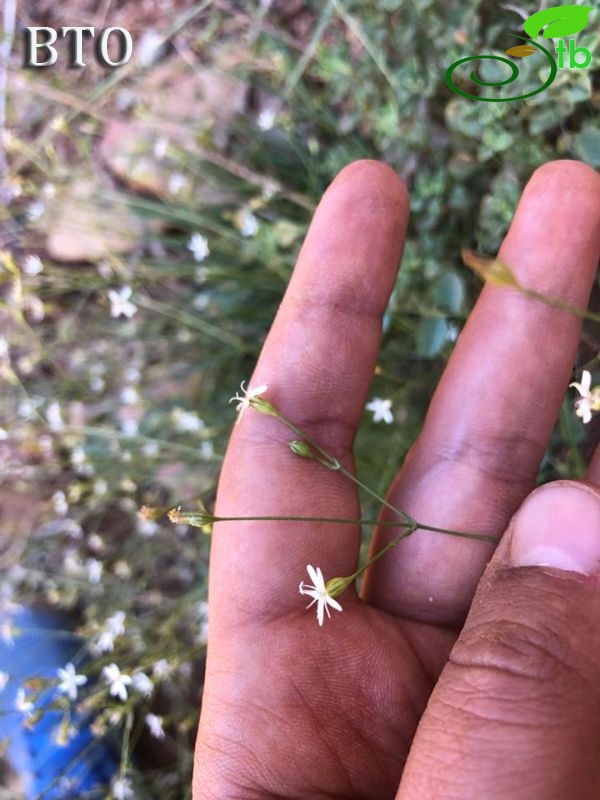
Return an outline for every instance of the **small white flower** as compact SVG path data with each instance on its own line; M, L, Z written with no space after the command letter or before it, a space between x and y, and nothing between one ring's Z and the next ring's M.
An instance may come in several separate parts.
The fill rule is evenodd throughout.
M127 700L127 687L132 684L132 679L129 675L122 673L117 665L114 662L103 668L102 673L103 678L109 687L109 691L111 695L118 698L122 701Z
M261 196L263 200L268 202L270 200L277 194L278 186L275 181L271 181L267 179L264 182L261 191Z
M100 376L92 376L89 381L90 389L96 393L100 393L104 390L105 386L105 380Z
M134 673L132 677L132 687L141 694L146 697L150 696L154 690L154 686L150 678L142 671Z
M72 701L76 700L78 692L78 687L85 685L87 682L87 676L77 673L73 664L69 661L64 668L57 669L57 674L61 681L57 690L66 695Z
M187 181L184 175L180 173L172 173L169 178L167 186L169 193L173 195L177 195L186 185Z
M17 360L16 365L18 369L22 374L27 375L31 373L33 369L34 364L32 359L28 356L23 356Z
M114 650L114 642L117 636L122 635L125 631L125 625L124 625L126 614L122 611L118 611L107 619L95 645L94 649L97 653L110 652Z
M57 490L52 497L52 502L55 513L61 516L63 516L67 513L68 509L68 505L65 494L62 490Z
M132 405L138 402L140 398L139 394L136 388L132 386L126 386L121 390L120 395L120 400L122 404L128 405Z
M122 611L117 611L107 619L105 625L106 629L111 631L115 636L124 634L125 630L125 624L126 614Z
M64 427L64 422L62 416L62 412L59 403L56 401L52 401L48 406L46 410L46 419L51 430L55 432L62 430Z
M195 233L191 237L188 243L188 249L193 255L195 261L201 262L207 258L210 253L207 239L199 233Z
M10 677L8 673L3 671L0 671L0 692L2 692L6 687L10 679Z
M244 380L239 387L243 393L243 395L237 394L230 399L229 402L237 402L236 408L238 415L236 422L239 422L245 410L249 408L252 399L265 393L268 389L268 385L262 385L253 389L244 389Z
M134 797L133 789L130 780L126 778L117 778L112 785L112 793L115 800L129 800Z
M454 323L450 322L447 326L446 339L450 342L456 342L460 333L460 328Z
M132 573L131 569L125 560L121 559L115 562L113 569L115 574L119 579L124 580L130 580Z
M195 412L189 411L179 408L172 409L171 416L176 429L181 432L196 432L202 430L205 426L204 422Z
M249 208L243 208L238 214L236 218L238 229L243 237L252 237L259 231L259 221Z
M106 261L100 261L97 265L97 269L99 274L106 280L107 280L113 276L113 270L110 264Z
M115 635L108 631L102 631L98 637L97 641L94 646L94 651L100 654L106 652L112 652L114 648Z
M33 295L29 295L24 299L23 306L24 309L30 317L33 322L40 322L44 320L45 316L45 307L43 302L37 297Z
M84 464L86 460L86 456L84 448L80 446L75 446L72 451L70 457L71 464L75 467L80 467Z
M35 201L28 206L27 212L27 216L30 221L34 222L39 220L44 215L45 211L45 207L43 201Z
M150 458L156 457L160 451L160 447L157 441L148 441L142 446L141 450L144 455Z
M171 667L166 659L159 659L153 666L153 675L158 679L165 679L170 675L171 671Z
M597 386L592 389L592 377L590 371L584 370L582 374L581 383L574 382L569 385L579 391L580 397L575 404L575 412L577 416L581 418L584 424L590 423L592 417L592 411L600 411L600 387Z
M366 410L373 412L373 420L375 423L382 421L390 425L393 421L392 406L392 401L389 399L375 398L366 405Z
M266 131L272 129L275 122L276 115L273 109L265 108L259 114L257 118L257 125L261 130Z
M82 564L79 555L73 550L69 550L64 554L63 563L64 569L66 574L77 577L82 573Z
M101 580L103 571L103 566L101 562L94 558L86 559L85 566L88 579L92 584L99 584Z
M25 419L31 419L35 411L35 407L33 403L27 398L19 403L17 410L18 415Z
M23 688L19 688L16 695L15 702L15 709L19 712L30 718L34 708L34 703L26 699L25 691Z
M101 552L104 548L104 543L101 537L96 533L92 533L87 540L88 547L94 552ZM94 484L94 492L97 493L96 490Z
M62 723L53 730L52 739L54 743L59 747L65 747L77 736L78 730L74 725L66 725ZM63 788L65 793L68 795L69 791L72 795L73 790L77 788L77 783L72 779L68 780L63 784L64 776L59 785ZM73 785L69 786L70 782Z
M6 188L9 194L10 199L15 199L21 197L23 193L23 189L19 182L15 179L8 178L6 182ZM5 146L8 149L7 141L10 141L10 135L9 137L6 132L2 138L4 142Z
M135 105L138 95L138 94L131 89L127 87L117 92L115 99L116 108L120 111L126 111L130 109Z
M123 316L130 318L138 311L137 306L129 300L132 294L132 288L129 286L124 286L117 290L109 290L108 295L111 305L110 313L112 317L117 318Z
M133 384L139 383L141 377L141 373L140 369L136 366L129 366L124 370L123 375L124 378L128 383Z
M44 268L43 262L39 256L29 254L31 255L27 255L23 262L23 270L27 275L34 276L38 275Z
M164 50L165 44L164 37L153 29L147 29L140 39L137 48L136 55L138 64L142 67L147 67L154 63L161 55Z
M329 607L342 612L342 607L339 602L328 594L324 578L320 568L315 568L311 565L307 565L307 569L309 576L312 581L312 585L301 582L299 586L299 593L313 598L307 607L308 610L314 603L317 603L316 613L319 626L323 625L325 611L330 619Z
M93 485L93 489L94 493L98 496L102 496L106 494L108 490L108 485L106 480L102 478L98 478Z
M121 429L124 435L129 436L134 436L138 434L139 428L139 423L137 419L130 417L126 417L121 420Z
M203 460L210 460L214 457L215 453L213 442L209 440L206 440L201 443L200 448L200 454Z
M163 718L159 716L152 713L150 713L146 716L145 721L152 735L153 736L158 739L165 739L165 733L163 727Z
M157 160L162 160L166 156L169 143L169 140L165 137L159 137L156 141L154 147L154 155Z
M146 538L153 538L160 529L160 527L156 521L152 520L140 519L138 517L137 524L137 529L140 535Z

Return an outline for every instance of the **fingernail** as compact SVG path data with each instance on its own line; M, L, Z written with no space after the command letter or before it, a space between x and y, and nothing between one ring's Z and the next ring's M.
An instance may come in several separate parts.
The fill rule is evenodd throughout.
M600 496L592 489L581 484L566 481L547 485L538 489L526 500L514 519L510 532L509 561L513 566L546 566L590 575L600 572Z

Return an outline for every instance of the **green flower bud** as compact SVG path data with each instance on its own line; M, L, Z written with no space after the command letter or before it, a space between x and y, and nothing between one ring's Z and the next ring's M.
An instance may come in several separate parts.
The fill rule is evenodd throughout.
M464 263L489 284L500 287L520 288L520 284L509 266L503 262L497 259L488 259L480 257L472 251L464 249L461 252Z
M279 416L279 413L275 407L268 401L260 397L255 396L249 399L249 405L256 410L261 413L267 415L275 416Z
M334 577L327 581L326 586L327 594L331 597L335 597L341 595L355 580L354 576L350 576L346 577Z
M170 521L175 524L186 524L195 527L201 528L204 533L212 533L212 525L216 518L205 509L203 505L199 502L200 510L193 512L182 512L180 506L169 511L168 516Z
M295 454L302 457L312 459L315 457L310 447L306 442L299 440L294 440L290 442L289 441L288 445L291 451Z

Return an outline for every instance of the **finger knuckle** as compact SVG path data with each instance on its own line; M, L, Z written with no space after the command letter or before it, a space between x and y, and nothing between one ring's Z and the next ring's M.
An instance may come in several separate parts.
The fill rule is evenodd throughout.
M599 693L590 685L589 660L585 652L589 627L580 605L583 588L577 581L567 578L568 586L538 569L498 570L488 587L475 602L470 619L451 653L450 662L462 677L463 686L471 687L505 704L526 699L541 708L554 704L557 697L577 704L577 697Z

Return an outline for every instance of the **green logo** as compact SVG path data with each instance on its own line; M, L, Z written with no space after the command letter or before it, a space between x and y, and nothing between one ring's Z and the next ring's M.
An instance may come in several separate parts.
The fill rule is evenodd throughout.
M536 12L527 19L523 25L525 32L530 38L516 34L508 34L527 42L507 49L504 54L515 58L523 58L541 52L548 61L550 72L544 84L533 91L513 97L494 98L475 95L462 90L453 81L453 71L462 64L479 59L488 59L505 63L510 67L511 75L505 80L494 82L485 82L478 78L474 71L470 74L471 81L480 86L489 87L503 86L512 83L519 76L519 69L514 62L501 56L488 55L470 56L460 59L452 64L446 71L445 80L450 89L461 96L471 99L492 102L504 102L514 100L521 100L539 93L549 87L556 77L558 69L564 67L567 54L569 68L583 69L591 65L592 53L586 47L577 47L571 38L567 47L562 40L556 46L556 57L534 40L544 28L543 38L565 37L578 33L586 27L589 13L594 7L575 5L562 5ZM579 58L583 55L583 63Z

